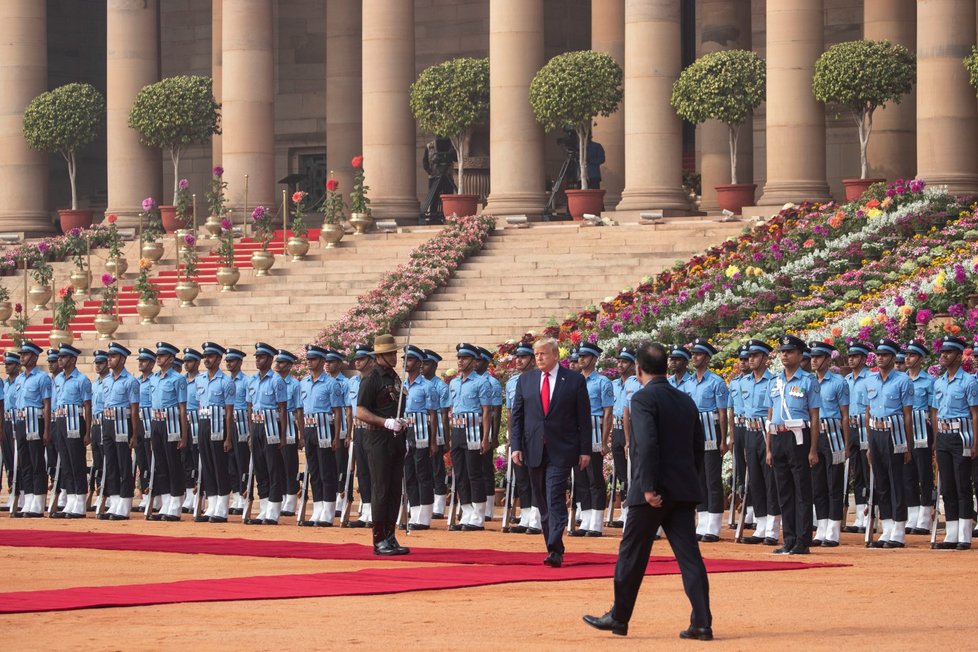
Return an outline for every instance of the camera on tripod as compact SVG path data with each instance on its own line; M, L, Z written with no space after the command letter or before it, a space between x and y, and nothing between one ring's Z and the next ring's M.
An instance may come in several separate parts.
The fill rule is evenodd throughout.
M576 131L567 127L562 128L565 135L557 138L557 143L563 147L568 154L572 156L575 161L579 151L579 143Z

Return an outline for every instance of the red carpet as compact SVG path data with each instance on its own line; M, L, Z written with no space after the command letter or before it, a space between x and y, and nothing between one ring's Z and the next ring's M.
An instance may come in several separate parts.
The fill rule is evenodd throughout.
M537 555L538 566L448 566L366 570L343 572L248 577L225 579L184 580L176 582L0 593L0 612L4 614L109 607L122 607L195 602L284 599L386 594L492 585L505 583L612 578L615 566L608 564L581 565L568 568L553 569L542 566ZM710 573L775 570L795 570L828 566L804 563L727 560L706 560ZM648 575L678 574L675 562L658 559L649 564Z

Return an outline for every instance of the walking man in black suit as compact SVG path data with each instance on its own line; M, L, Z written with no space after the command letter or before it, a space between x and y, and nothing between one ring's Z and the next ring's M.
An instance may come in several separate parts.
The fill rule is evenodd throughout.
M591 459L591 430L590 405L584 376L558 365L559 351L555 339L541 339L534 344L534 353L537 369L525 372L519 377L511 411L510 434L511 458L516 465L528 465L533 495L541 497L539 508L548 555L544 563L555 568L562 564L564 551L562 536L568 522L566 495L568 477L575 464L583 471Z
M631 449L632 470L627 498L629 510L614 578L615 603L603 617L584 615L584 621L595 628L625 636L649 558L655 534L661 525L679 565L686 594L692 605L690 626L678 635L685 639L712 640L712 617L709 606L709 591L707 575L695 536L695 507L703 497L699 479L703 466L705 437L696 406L689 396L671 386L666 379L668 354L662 344L652 343L641 347L637 354L637 374L644 387L633 395L631 407L632 430Z

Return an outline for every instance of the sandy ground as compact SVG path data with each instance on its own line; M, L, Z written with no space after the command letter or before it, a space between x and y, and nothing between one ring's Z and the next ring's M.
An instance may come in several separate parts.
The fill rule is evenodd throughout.
M0 648L7 650L45 649L158 650L334 649L351 645L362 649L565 649L586 645L591 649L698 649L703 643L680 641L676 634L688 624L689 608L678 576L646 577L627 639L596 631L581 623L582 613L602 614L612 602L612 580L541 582L378 596L169 605L0 616ZM803 561L848 563L850 567L798 571L716 574L710 577L715 637L710 649L759 651L797 646L812 650L860 650L978 649L978 619L970 602L978 572L978 552L931 551L925 537L908 537L911 546L903 550L866 550L857 535L845 535L843 547L818 550ZM253 575L351 570L366 567L404 567L401 562L339 562L157 553L0 547L0 589L5 591ZM33 528L333 542L369 542L368 530L320 529L179 523L26 520L12 519L0 516L0 530ZM447 533L441 520L436 530L399 537L404 545L538 551L543 548L540 537L498 533L498 521L485 533ZM771 555L772 548L732 544L732 533L724 532L725 542L702 545L706 557L783 560ZM568 556L577 551L616 553L620 531L601 539L569 539ZM656 545L652 554L668 554L668 544ZM965 600L950 600L952 590Z

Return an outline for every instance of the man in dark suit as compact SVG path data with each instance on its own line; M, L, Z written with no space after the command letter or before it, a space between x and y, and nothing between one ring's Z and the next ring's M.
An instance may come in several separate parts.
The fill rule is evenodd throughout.
M590 461L591 443L590 404L583 375L558 366L559 351L555 339L542 339L533 346L537 369L525 372L519 377L511 411L510 434L511 457L515 464L528 466L534 496L542 496L539 506L543 533L549 554L543 563L556 568L562 564L564 549L562 536L568 521L566 494L568 475L576 464L582 471Z
M626 502L629 508L614 578L615 603L604 616L584 616L585 622L598 629L609 630L618 635L627 635L628 625L646 569L655 535L659 527L663 528L680 568L685 591L692 605L690 627L679 634L684 639L712 640L712 616L710 611L707 573L695 538L694 511L702 496L699 478L703 468L705 437L695 404L689 396L671 386L666 379L667 352L659 343L642 346L637 353L637 373L644 387L633 395L630 411L632 422L631 454L632 470Z

